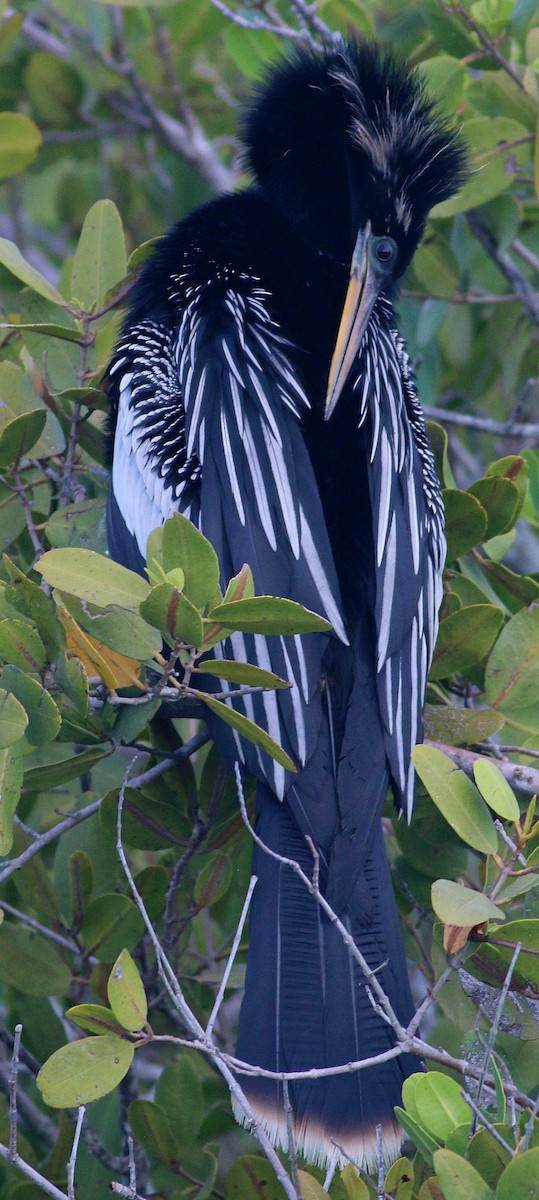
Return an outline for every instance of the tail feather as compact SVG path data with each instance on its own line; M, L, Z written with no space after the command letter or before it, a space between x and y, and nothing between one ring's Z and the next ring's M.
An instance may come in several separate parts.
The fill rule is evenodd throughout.
M393 1032L374 1010L360 968L352 958L340 934L291 868L277 862L256 846L254 869L259 878L253 900L245 998L241 1012L237 1054L245 1061L272 1071L300 1071L347 1064L385 1051L394 1045ZM403 1080L413 1067L409 1056L399 1056L379 1065L307 1081L289 1082L289 1095L298 1150L318 1165L351 1160L374 1167L377 1155L376 1126L381 1125L385 1159L393 1160L400 1147L401 1136L392 1109L400 1100ZM374 969L402 1023L409 1022L413 1009L381 825L377 822L351 914L341 915L372 969ZM257 832L265 844L282 855L296 860L310 878L314 869L311 850L286 804L280 805L265 787L259 788ZM286 1148L288 1139L282 1084L270 1079L242 1077L240 1081L259 1119L276 1145ZM361 913L357 900L365 898Z

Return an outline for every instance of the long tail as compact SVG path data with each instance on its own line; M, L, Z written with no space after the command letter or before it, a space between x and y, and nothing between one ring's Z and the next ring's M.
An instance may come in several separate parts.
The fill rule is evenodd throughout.
M253 901L245 997L241 1012L237 1057L272 1071L297 1071L343 1065L385 1052L395 1044L390 1026L375 1012L360 968L352 958L341 936L294 872L256 847L253 866L258 878ZM377 1159L376 1127L381 1124L384 1158L394 1161L403 1138L393 1114L393 1106L400 1103L403 1080L417 1065L417 1060L403 1054L382 1064L319 1079L289 1083L289 1099L298 1150L310 1161L320 1165L351 1161L373 1167ZM377 975L402 1024L408 1024L413 1010L401 937L381 826L377 819L360 879L354 891L354 902L342 916L366 960ZM314 857L287 804L281 804L262 786L258 795L257 833L265 844L282 855L295 859L312 879ZM289 1143L281 1082L242 1075L240 1082L273 1143L286 1149Z

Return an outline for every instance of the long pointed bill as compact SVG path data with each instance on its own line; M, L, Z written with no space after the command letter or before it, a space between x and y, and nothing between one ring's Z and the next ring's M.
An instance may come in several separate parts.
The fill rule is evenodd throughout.
M350 278L330 368L325 410L325 420L329 419L336 405L346 380L355 361L373 308L379 291L379 280L370 262L369 249L371 230L370 221L358 235L352 259Z

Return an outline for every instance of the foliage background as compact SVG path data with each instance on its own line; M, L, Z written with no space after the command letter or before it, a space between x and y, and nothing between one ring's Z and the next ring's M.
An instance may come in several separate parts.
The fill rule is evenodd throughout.
M0 548L9 555L0 569L0 850L1 1089L7 1096L15 1026L23 1024L18 1087L18 1161L7 1101L0 1104L0 1196L74 1195L66 1165L74 1139L71 1109L104 1092L85 1113L75 1171L77 1196L94 1200L115 1180L125 1195L282 1196L283 1180L231 1118L228 1089L208 1056L158 1038L185 1035L186 1025L167 995L116 849L117 798L129 765L134 775L125 796L123 841L139 890L178 975L190 1013L206 1024L249 885L250 849L232 785L188 717L153 721L163 694L144 666L169 628L164 609L145 623L125 584L120 601L107 565L91 560L101 591L89 592L87 560L76 551L105 551L104 514L107 474L103 377L119 329L121 304L143 252L136 249L218 191L245 183L235 135L240 104L263 68L298 41L313 45L354 27L417 64L441 105L457 118L470 145L471 175L462 195L435 210L400 299L400 323L416 361L420 396L437 425L433 435L446 501L450 548L442 623L428 700L428 744L416 756L422 789L412 832L394 819L388 803L385 826L418 1002L423 1001L423 1052L432 1070L405 1094L403 1120L413 1160L372 1184L347 1170L331 1184L331 1196L362 1200L370 1194L453 1200L513 1200L537 1194L539 1143L532 1102L539 1072L537 1009L539 954L533 812L527 805L538 784L539 678L539 450L537 356L539 237L539 156L537 150L539 34L535 1L321 0L311 7L300 0L182 0L170 4L39 1L20 7L0 3L0 295ZM77 1036L68 1006L111 1003L114 1016L95 1016L89 1031L114 1037L85 1092L76 1060L64 1057L50 1107L35 1081L40 1065ZM215 1049L232 1052L245 952L244 934L215 1030ZM113 1079L110 1064L145 1020L138 979L143 978L152 1026L128 1073ZM111 967L126 947L137 966L125 997L106 990ZM296 1174L283 1183L308 1199L320 1193L320 1173ZM521 816L499 773L476 766L477 789L468 777L478 757L496 761L517 792ZM152 684L145 706L116 702L137 696L134 673ZM50 557L42 575L35 571L37 555L68 548L74 558ZM126 1158L129 1131L135 1138L136 1180ZM181 748L195 736L196 758Z

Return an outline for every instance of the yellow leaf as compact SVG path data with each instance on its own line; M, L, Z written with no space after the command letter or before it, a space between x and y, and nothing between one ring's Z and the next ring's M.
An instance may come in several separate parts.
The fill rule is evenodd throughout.
M120 687L141 686L139 679L140 663L136 660L128 658L109 648L83 631L68 611L62 606L58 606L59 618L66 632L67 647L82 663L89 676L99 676L108 688L115 689Z

